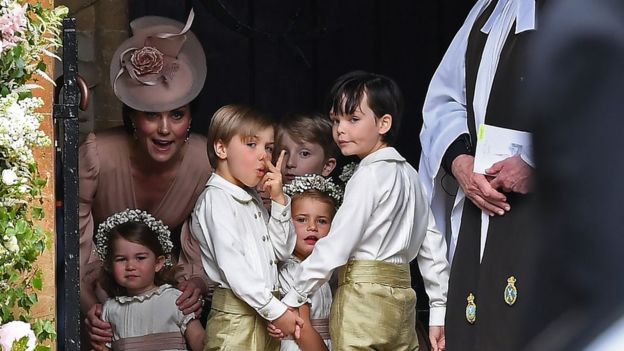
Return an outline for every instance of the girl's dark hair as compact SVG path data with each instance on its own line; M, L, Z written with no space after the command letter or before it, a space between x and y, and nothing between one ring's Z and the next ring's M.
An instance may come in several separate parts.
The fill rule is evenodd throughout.
M390 145L393 144L397 137L404 107L403 96L396 82L390 78L383 75L361 71L354 71L343 75L336 80L329 92L326 103L326 112L338 115L352 115L359 107L365 93L366 93L368 105L374 113L376 118L379 118L386 114L392 115L392 124L390 130L383 136L382 140Z
M103 289L111 296L123 296L128 294L125 288L117 284L114 278L113 271L113 264L115 244L118 238L122 238L130 242L142 245L148 248L154 253L156 257L163 256L167 257L158 239L158 235L145 224L141 222L128 221L113 228L110 232L107 243L108 251L101 270L100 283ZM177 269L174 267L168 267L165 265L160 271L155 273L155 283L158 287L163 284L169 284L176 285L175 276Z
M137 111L131 107L125 104L122 104L122 117L124 128L128 134L133 135L135 131L134 130L131 117ZM199 100L200 99L196 98L189 103L191 117L196 115L197 109L198 111ZM146 112L163 112L161 111L143 111Z

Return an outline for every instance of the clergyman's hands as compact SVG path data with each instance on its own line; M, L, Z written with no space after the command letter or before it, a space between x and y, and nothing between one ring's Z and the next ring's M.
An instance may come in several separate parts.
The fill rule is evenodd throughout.
M499 189L505 192L514 192L524 194L529 193L532 189L532 177L533 171L532 167L525 162L519 155L515 155L492 165L486 172L490 176L494 177L490 182L491 187L495 189Z
M491 216L495 214L501 215L510 210L510 206L507 202L505 195L493 188L490 183L484 175L473 172L474 166L474 157L470 155L460 155L454 159L451 168L453 174L466 196L479 208Z

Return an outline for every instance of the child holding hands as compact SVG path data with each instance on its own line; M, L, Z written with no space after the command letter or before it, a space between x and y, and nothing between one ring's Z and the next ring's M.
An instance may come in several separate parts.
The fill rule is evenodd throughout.
M395 82L384 76L362 72L352 72L341 77L336 81L329 94L328 109L333 125L333 137L344 156L355 155L362 160L346 186L343 203L335 216L327 238L318 242L310 256L300 264L291 289L283 299L288 306L297 307L307 302L311 294L326 282L334 269L339 268L339 286L333 301L330 317L330 333L334 350L418 350L418 344L415 327L415 313L416 295L411 287L409 263L416 257L425 282L425 287L430 299L430 337L434 350L444 350L444 321L449 268L446 258L446 247L443 236L437 231L416 171L391 145L397 133L402 111L402 96Z
M279 280L282 294L287 294L295 280L295 274L300 265L312 252L316 243L327 236L331 227L331 222L342 199L342 189L329 179L316 174L295 177L284 188L285 192L292 197L292 214L297 240L293 254L289 260L280 265L279 274ZM310 296L310 301L299 308L300 315L304 321L299 340L289 338L282 340L281 351L326 351L332 348L329 332L329 318L332 296L329 284L325 283ZM269 330L274 337L283 337L274 326L270 325Z
M295 246L296 237L292 226L290 198L283 193L280 169L283 157L282 153L274 167L271 163L274 141L274 129L272 121L265 115L247 107L228 105L219 109L212 118L208 133L208 153L211 163L216 168L198 201L192 215L193 232L198 235L204 268L209 278L218 285L214 292L211 311L208 318L205 350L244 350L275 351L279 349L279 342L269 336L266 326L269 320L289 336L302 324L301 319L276 297L278 292L277 263L287 260ZM255 188L262 180L264 190L271 196L271 216L264 208Z

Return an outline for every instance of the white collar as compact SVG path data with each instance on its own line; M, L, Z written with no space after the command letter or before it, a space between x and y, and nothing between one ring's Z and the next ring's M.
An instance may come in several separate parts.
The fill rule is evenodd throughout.
M368 155L361 160L359 166L363 166L379 161L396 161L401 162L406 160L402 157L394 147L384 147Z
M517 34L529 30L536 30L536 7L535 0L499 0L495 8L487 21L481 30L484 33L489 34L494 24L502 13L505 6L508 2L512 2L511 6L515 6L516 16L515 15L516 23L516 29L515 34Z
M240 202L246 203L253 200L253 196L247 190L228 181L219 175L215 173L213 173L207 183L207 186L213 186L221 189L225 191L231 195L235 199Z

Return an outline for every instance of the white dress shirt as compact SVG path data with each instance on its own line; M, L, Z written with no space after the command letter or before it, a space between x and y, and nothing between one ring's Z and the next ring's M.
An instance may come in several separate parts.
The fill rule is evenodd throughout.
M430 300L430 325L444 325L449 268L446 256L446 245L443 237L437 229L416 171L393 147L385 147L362 159L357 169L347 184L343 203L333 219L331 229L328 235L318 241L312 253L301 265L295 276L293 287L283 300L288 306L299 306L306 302L310 294L326 282L334 269L347 263L348 259L363 260L376 260L399 264L409 263L416 257L425 282L425 288Z
M430 83L423 107L423 125L420 135L422 150L419 167L419 173L435 218L444 233L447 219L446 199L441 184L442 172L440 166L445 153L452 142L462 134L468 133L465 66L465 58L469 35L480 14L491 4L492 0L478 0L447 50ZM477 75L473 105L476 127L485 122L491 87L497 70L500 54L510 31L515 23L515 34L536 28L535 0L500 0L480 32L488 34ZM451 234L449 240L449 258L451 262L457 243L465 194L459 187L451 213ZM481 256L483 255L489 222L489 216L483 211L481 218ZM532 155L522 153L521 158L532 166Z
M291 219L290 197L285 207L273 201L270 217L262 205L262 201L255 190L242 188L231 183L220 176L213 173L207 184L206 188L199 198L192 215L192 226L200 245L203 266L209 278L221 287L231 289L234 294L254 309L267 320L274 320L283 314L287 308L281 301L273 296L272 292L278 290L277 262L288 260L295 247L296 237Z

